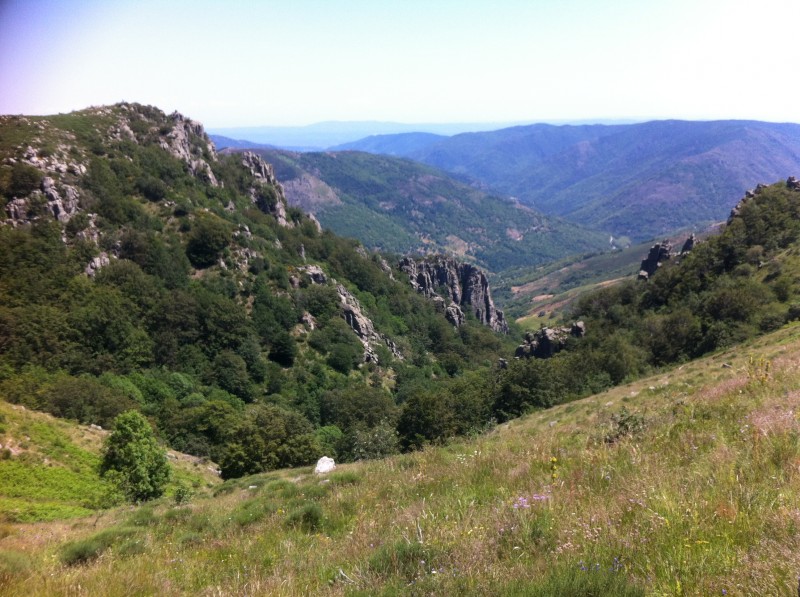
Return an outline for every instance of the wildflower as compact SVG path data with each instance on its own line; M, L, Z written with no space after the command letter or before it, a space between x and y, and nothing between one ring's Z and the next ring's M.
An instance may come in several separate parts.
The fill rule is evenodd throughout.
M513 505L514 510L515 509L526 508L530 508L530 505L527 498L521 496L516 499L516 500Z

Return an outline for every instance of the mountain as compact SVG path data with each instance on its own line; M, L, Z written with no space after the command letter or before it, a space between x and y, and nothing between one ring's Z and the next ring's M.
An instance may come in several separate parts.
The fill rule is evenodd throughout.
M0 116L0 264L0 398L16 405L107 428L122 411L139 410L149 418L160 438L173 449L216 462L225 478L286 466L309 464L324 453L346 460L398 450L399 405L423 389L427 391L465 371L482 370L513 349L514 340L487 327L513 333L493 306L486 276L472 265L459 281L459 295L434 300L413 288L407 274L356 242L322 230L315 219L289 205L271 166L253 152L218 154L201 124L176 112L168 115L151 106L125 103L51 116ZM447 308L462 315L455 325L446 319ZM372 433L387 435L382 447L373 445Z
M268 144L285 149L300 151L317 151L355 141L371 136L378 135L418 133L428 133L443 136L448 136L469 131L482 131L493 130L510 125L506 123L406 123L371 121L327 121L304 126L261 126L214 128L209 129L210 133L238 139L246 139L251 142Z
M460 134L414 150L402 151L403 139L381 139L381 150L421 161L498 192L509 195L550 215L556 215L580 224L639 241L724 218L737 197L763 180L776 180L800 169L800 125L744 121L712 121L708 122L656 121L629 125L554 126L542 124L510 128L492 132ZM349 145L352 149L374 146L374 140Z
M334 152L352 150L394 156L404 156L418 152L446 138L444 136L431 133L416 132L387 135L373 135L351 143L346 143L329 149Z
M217 149L221 151L227 148L242 149L274 149L274 146L256 143L249 141L238 139L234 139L224 136L211 134L209 137Z
M609 248L607 235L585 230L556 218L547 217L530 208L471 187L452 178L441 171L409 160L358 152L299 153L261 150L260 154L273 164L285 190L288 202L315 214L323 225L339 234L357 238L369 248L398 253L416 252L429 253L445 252L476 262L494 272L513 266L537 264L573 254Z

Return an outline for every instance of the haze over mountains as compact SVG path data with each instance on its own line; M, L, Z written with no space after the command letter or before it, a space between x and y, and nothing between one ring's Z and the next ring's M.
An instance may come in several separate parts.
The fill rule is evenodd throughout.
M471 182L514 197L546 213L564 217L574 222L640 240L725 217L741 193L760 182L774 181L800 169L800 125L745 121L721 121L699 122L669 120L626 125L555 126L544 124L517 127L489 132L466 133L443 139L417 139L411 144L407 136L383 136L345 145L337 149L359 149L404 156L441 168Z

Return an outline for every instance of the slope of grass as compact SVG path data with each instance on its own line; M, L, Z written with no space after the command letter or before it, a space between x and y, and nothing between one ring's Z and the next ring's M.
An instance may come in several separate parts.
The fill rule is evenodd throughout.
M57 520L91 515L99 507L113 500L113 488L98 476L99 455L106 432L100 429L82 426L41 413L30 411L18 405L12 405L0 400L0 500L0 522L29 522ZM173 453L173 493L177 487L202 487L215 482L216 478L205 464L196 459Z
M738 348L587 399L532 414L472 440L379 461L343 466L323 479L305 469L289 470L228 482L216 488L214 497L197 496L189 506L175 508L166 498L147 510L111 512L97 527L80 521L74 524L7 525L11 532L0 540L0 551L29 554L31 566L11 566L2 587L6 595L54 595L71 593L78 584L87 594L380 595L436 594L583 595L794 595L800 562L800 442L800 325L792 325Z

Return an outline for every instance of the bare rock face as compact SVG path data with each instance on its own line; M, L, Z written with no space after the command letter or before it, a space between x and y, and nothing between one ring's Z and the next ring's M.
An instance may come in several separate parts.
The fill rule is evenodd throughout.
M294 225L287 218L286 208L287 204L284 191L274 174L273 168L258 155L252 152L242 152L242 165L249 170L256 182L249 190L249 194L253 203L257 205L260 210L273 216L280 226L290 228ZM275 189L276 197L269 190L270 188Z
M683 245L680 252L680 256L683 256L691 252L698 241L696 236L693 232L686 240Z
M202 124L187 118L177 111L168 116L173 128L160 140L160 146L177 158L185 162L194 176L205 180L212 186L220 186L204 156L204 149L213 161L217 159L215 148L205 132ZM199 138L201 146L197 143Z
M641 280L646 280L656 272L661 265L672 257L672 245L666 240L652 246L646 258L641 262L640 271L637 278Z
M400 269L407 274L413 288L427 297L433 299L438 296L446 301L445 313L452 325L461 326L465 321L463 309L470 309L481 323L498 332L508 333L508 324L502 311L496 308L492 299L488 279L483 271L471 264L459 262L451 258L441 257L431 259L415 260L407 256L399 264Z
M357 298L342 285L337 283L336 287L341 302L342 314L346 322L354 331L364 346L364 361L378 363L378 358L373 345L379 343L384 343L396 358L403 359L402 354L394 342L384 335L376 332L373 322L364 314L363 308Z
M574 322L570 327L563 327L553 328L543 327L539 331L526 333L524 343L517 348L515 354L516 358L538 358L545 359L550 358L563 349L570 338L582 338L586 332L584 321Z
M54 179L50 177L44 177L41 183L41 189L47 200L47 207L54 218L61 222L68 222L79 210L79 196L77 191L74 187L68 186L64 187L64 195L63 199L57 190Z

